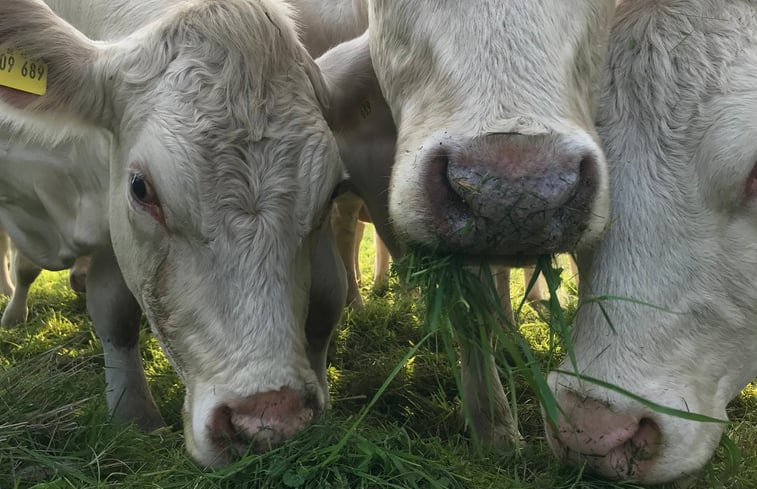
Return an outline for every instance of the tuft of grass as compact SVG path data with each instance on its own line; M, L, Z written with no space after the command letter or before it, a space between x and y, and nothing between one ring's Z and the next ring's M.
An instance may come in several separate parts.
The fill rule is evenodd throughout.
M395 267L408 286L420 288L422 300L425 304L425 323L430 333L438 337L449 362L458 391L462 392L462 380L457 364L456 346L462 344L479 351L486 363L495 358L497 366L504 371L506 379L511 381L517 372L536 396L551 422L556 423L559 415L559 407L547 382L546 376L529 343L519 332L511 317L506 311L499 296L488 262L472 263L467 258L415 249L410 251ZM558 339L565 350L572 356L570 333L557 293L560 283L560 271L553 268L552 259L546 256L539 259L534 275L518 308L518 314L523 310L527 293L534 285L540 273L544 275L550 294L547 306L550 315L549 346L547 353L550 362ZM516 393L510 381L513 412L517 414ZM463 404L463 411L470 426L470 410ZM484 371L491 371L489 364Z

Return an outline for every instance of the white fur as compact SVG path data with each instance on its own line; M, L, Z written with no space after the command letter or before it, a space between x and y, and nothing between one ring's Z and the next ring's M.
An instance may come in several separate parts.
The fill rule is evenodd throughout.
M757 373L757 202L744 194L757 159L757 2L750 0L642 0L621 4L613 34L598 124L610 166L613 223L595 249L579 256L582 305L577 315L573 342L579 372L614 384L659 404L722 419L726 418L726 405ZM724 424L694 422L657 413L622 395L554 373L550 379L558 394L568 389L609 403L610 411L653 419L661 429L662 449L649 469L634 475L644 483L659 483L687 475L701 469L716 449ZM598 306L585 301L599 295L622 296L664 308L614 300L603 303L613 325L609 327Z
M359 36L368 28L368 14L365 0L290 0L294 8L294 15L303 43L314 58L319 56L336 45Z
M608 218L608 200L606 166L593 124L601 68L611 16L615 6L613 0L546 0L504 3L492 0L478 0L474 3L420 0L401 2L374 0L293 0L304 39L312 55L320 55L327 47L352 38L365 27L366 12L371 29L349 49L340 49L338 56L326 56L328 66L321 65L330 88L330 124L352 130L351 123L343 124L347 109L370 99L374 80L388 103L399 133L395 157L376 173L391 173L386 211L391 218L391 232L399 241L419 243L433 248L445 241L435 226L424 182L427 156L437 147L440 136L453 147L477 136L518 130L524 134L553 136L568 147L578 148L595 159L597 167L597 189L585 232L581 236L579 246L589 243L603 230ZM393 128L377 135L380 140L395 136ZM342 137L341 151L351 146L349 138ZM507 250L498 250L498 254L507 255Z
M209 395L214 386L222 386L226 397L241 398L287 386L303 394L313 394L321 408L328 397L309 360L304 328L310 284L310 265L329 196L342 173L336 146L321 113L325 94L320 76L296 37L286 4L269 0L181 1L145 0L50 2L59 14L84 31L84 35L63 23L36 0L15 0L5 5L0 25L0 45L8 42L50 64L49 94L25 103L6 98L26 120L16 119L5 140L17 154L5 154L0 166L27 165L0 184L0 221L25 255L46 268L66 268L75 257L94 252L87 297L95 326L105 346L106 364L117 363L108 376L109 390L135 394L121 409L109 394L109 409L150 428L160 421L142 377L128 373L141 368L133 350L137 338L128 289L137 298L159 340L186 383L188 421L185 426L191 454L205 465L218 461L217 449L207 442L207 417L220 399ZM130 196L130 178L135 171L149 177L161 203L164 223L148 213ZM115 327L114 309L120 309L129 334ZM78 128L57 135L49 119ZM28 178L32 173L51 185L39 193L39 183ZM65 151L86 155L82 158L70 158Z
M398 128L398 137L389 198L390 210L397 234L403 238L433 247L438 244L422 182L424 154L434 149L440 136L456 141L491 133L512 131L523 125L541 128L532 134L557 134L586 148L597 160L600 183L590 223L582 241L589 242L603 230L607 217L606 171L603 155L598 145L593 123L596 106L597 87L614 2L610 0L560 0L517 2L486 0L467 2L420 0L409 2L373 0L369 2L370 46L377 77Z
M9 297L11 297L15 289L15 287L10 277L9 268L9 260L11 249L11 242L4 230L0 229L0 293Z
M588 150L598 161L599 186L592 217L582 241L592 241L603 227L607 216L608 198L604 158L597 144L593 125L598 81L613 1L476 2L476 6L457 2L363 2L371 14L369 31L324 53L318 60L329 90L329 122L335 133L352 190L364 200L380 235L395 257L403 254L408 240L435 245L427 220L428 211L421 181L420 146L433 147L430 138L434 135L449 139L451 133L461 139L491 132L517 131L529 135L562 134L564 146ZM501 387L486 382L493 374L478 367L486 363L475 353L462 364L471 380L465 393L473 407L476 427L487 442L512 447L516 433ZM325 37L333 41L336 33L349 35L362 26L359 15L346 15L350 2L320 2L296 0L304 38L314 40L310 52L321 53ZM489 417L487 393L493 391L497 413ZM333 26L322 20L339 11ZM342 247L351 249L352 239L344 239ZM503 17L514 25L502 30Z

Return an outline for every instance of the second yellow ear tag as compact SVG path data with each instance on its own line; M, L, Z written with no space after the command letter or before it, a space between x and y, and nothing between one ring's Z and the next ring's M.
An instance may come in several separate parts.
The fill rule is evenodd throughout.
M4 86L18 90L38 95L42 95L46 94L48 73L46 64L37 60L31 60L18 51L11 49L2 49L0 52L0 86Z

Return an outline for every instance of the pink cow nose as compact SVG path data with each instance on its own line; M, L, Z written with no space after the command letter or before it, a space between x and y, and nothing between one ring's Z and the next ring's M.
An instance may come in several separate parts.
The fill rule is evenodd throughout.
M250 451L256 453L264 452L290 438L305 427L318 415L320 410L315 399L306 399L291 388L284 387L280 390L260 393L244 398L228 401L217 407L212 414L209 425L210 437L214 444L223 451L233 451L238 456Z
M590 398L582 398L570 391L561 391L558 400L564 412L555 431L549 424L546 431L550 439L552 448L557 456L574 463L585 463L593 471L601 476L613 479L632 480L637 479L650 470L659 452L661 433L657 424L651 419L614 411L606 403Z
M597 148L569 142L563 135L488 134L468 140L460 144L442 142L426 153L426 191L430 199L434 224L448 251L475 254L535 256L574 248L588 225L599 186Z

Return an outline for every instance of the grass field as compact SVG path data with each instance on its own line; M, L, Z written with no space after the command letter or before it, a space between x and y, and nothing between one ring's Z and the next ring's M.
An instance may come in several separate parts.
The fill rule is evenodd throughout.
M67 289L65 273L44 273L32 291L30 321L11 331L0 331L0 488L78 488L101 487L146 488L457 488L589 489L634 488L635 484L616 484L594 479L579 469L562 467L554 462L545 443L538 406L532 394L516 378L519 427L528 444L520 453L500 453L474 448L464 432L455 385L446 356L436 353L433 340L420 346L406 363L402 361L423 336L418 298L393 284L383 297L373 297L365 287L366 309L346 314L332 346L329 371L333 404L331 411L293 441L265 455L247 457L231 467L211 473L195 466L184 452L180 411L184 389L150 334L145 331L142 338L143 357L154 395L169 427L157 433L143 434L132 428L110 424L105 410L103 365L100 346L86 317L84 300ZM733 462L721 446L714 460L693 486L698 489L757 489L757 389L749 387L730 407L730 439L740 448L741 458ZM525 306L519 327L546 361L547 325L533 309ZM575 286L568 276L562 293L568 319L576 312ZM371 277L371 238L364 240L361 260L365 277ZM514 297L522 293L522 281L517 272L512 285ZM381 395L369 410L365 409L379 391ZM396 371L393 381L385 382Z

